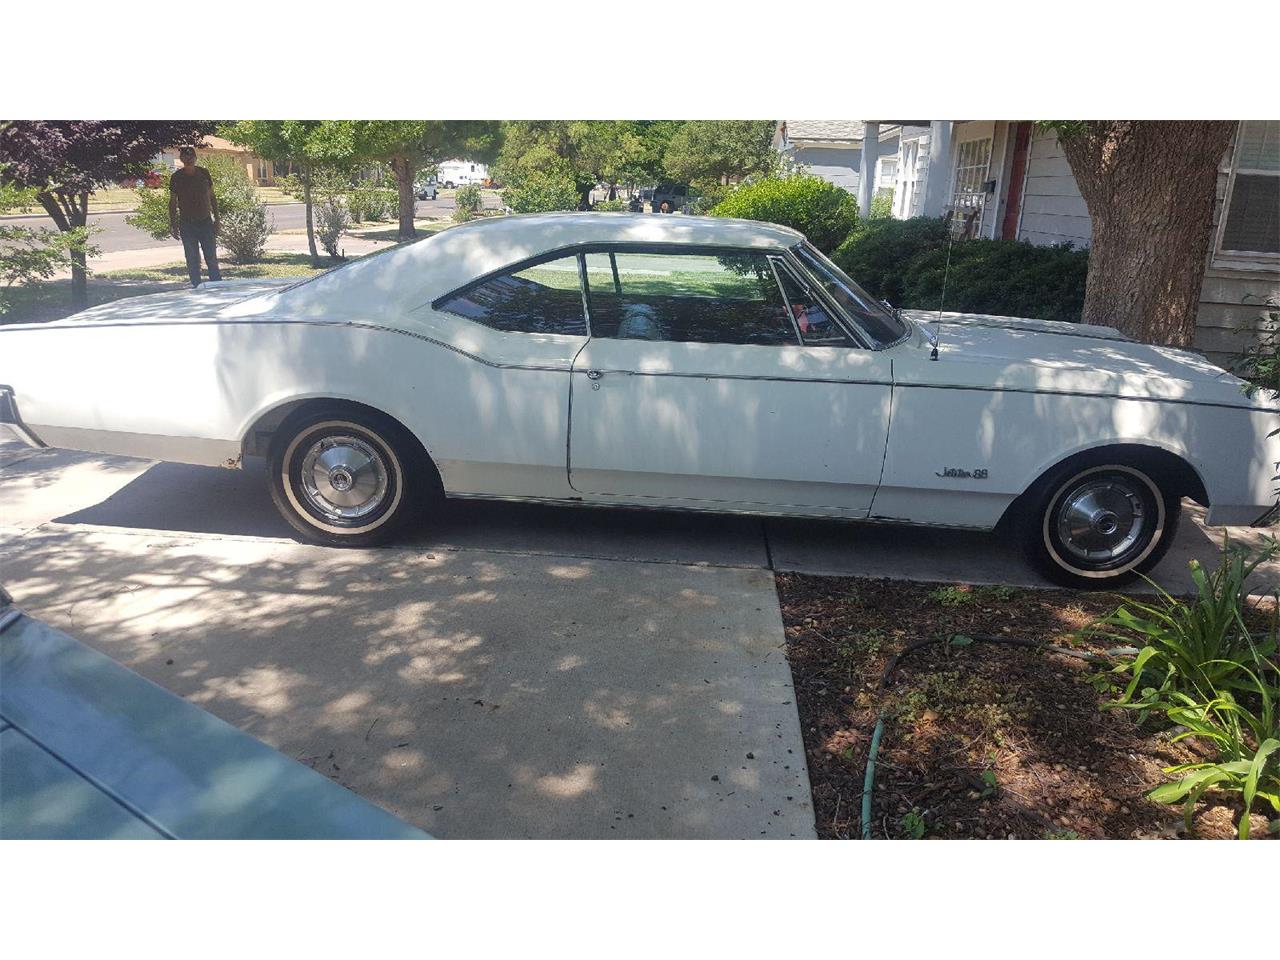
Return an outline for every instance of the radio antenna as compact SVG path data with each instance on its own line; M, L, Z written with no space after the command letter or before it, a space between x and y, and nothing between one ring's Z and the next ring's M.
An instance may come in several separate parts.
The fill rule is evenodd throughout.
M944 269L944 276L935 325L935 334L933 346L930 355L931 360L938 360L938 354L942 325L942 314L945 301L945 297L948 280L952 248L954 241L954 232L950 220L948 220L948 241L947 252Z

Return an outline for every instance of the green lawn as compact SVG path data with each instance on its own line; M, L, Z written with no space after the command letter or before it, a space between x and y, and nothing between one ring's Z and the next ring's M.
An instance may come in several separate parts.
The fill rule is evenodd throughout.
M88 281L88 298L90 306L125 298L184 288L188 285L185 263L177 262L149 268L92 274ZM70 302L70 280L58 280L31 287L18 287L0 292L0 312L0 323L55 320L75 312ZM220 265L224 279L301 278L321 273L335 265L322 256L322 266L314 267L306 254L268 253L260 263L243 265L223 261Z

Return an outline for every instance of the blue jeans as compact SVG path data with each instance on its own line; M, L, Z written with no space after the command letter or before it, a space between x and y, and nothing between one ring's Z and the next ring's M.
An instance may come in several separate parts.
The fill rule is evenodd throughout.
M203 221L182 221L178 226L184 250L190 281L193 287L198 286L201 279L201 249L204 255L210 282L222 280L217 257L214 225L212 219Z

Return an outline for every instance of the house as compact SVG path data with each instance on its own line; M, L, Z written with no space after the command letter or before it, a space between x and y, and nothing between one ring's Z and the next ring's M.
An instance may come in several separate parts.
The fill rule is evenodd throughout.
M874 130L881 149L896 141L892 213L899 220L919 216L950 217L956 237L1020 240L1039 245L1066 243L1087 248L1091 237L1091 219L1055 132L1028 121L921 121L861 122L867 140ZM1207 268L1202 287L1194 347L1220 363L1237 356L1248 343L1239 330L1260 330L1267 302L1280 303L1280 121L1241 121L1219 169L1218 189ZM860 169L883 168L883 156L862 158Z
M222 155L230 157L244 167L246 175L251 181L260 186L273 185L278 174L283 175L288 170L278 169L279 165L259 157L250 150L220 137L210 135L204 138L205 146L198 148L199 155L204 156ZM168 170L175 170L181 165L178 155L179 146L174 146L162 152L153 162L156 166Z
M863 122L856 121L825 120L777 120L772 144L774 148L788 163L824 179L853 193L858 194L864 130ZM872 193L892 188L896 178L898 162L896 130L886 128L879 136L878 165L874 172Z

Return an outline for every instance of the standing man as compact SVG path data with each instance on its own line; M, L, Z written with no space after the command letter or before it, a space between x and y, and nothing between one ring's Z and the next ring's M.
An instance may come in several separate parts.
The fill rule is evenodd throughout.
M216 249L216 237L219 226L219 214L211 177L207 169L196 166L196 152L192 146L183 146L178 153L183 166L172 174L170 181L170 199L169 208L171 231L174 238L182 241L192 288L197 287L201 280L201 264L200 257L202 249L210 281L221 281Z

